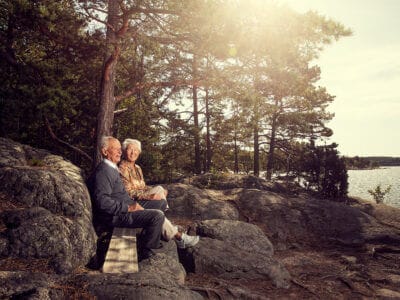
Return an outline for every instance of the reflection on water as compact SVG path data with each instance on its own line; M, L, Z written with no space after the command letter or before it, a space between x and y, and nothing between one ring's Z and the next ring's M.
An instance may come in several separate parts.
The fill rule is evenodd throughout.
M400 165L395 167L383 167L378 169L368 170L348 170L349 196L354 196L359 197L365 199L374 201L373 197L368 193L368 189L374 189L380 183L383 191L388 185L392 185L391 191L385 197L385 203L391 205L395 206L400 208Z

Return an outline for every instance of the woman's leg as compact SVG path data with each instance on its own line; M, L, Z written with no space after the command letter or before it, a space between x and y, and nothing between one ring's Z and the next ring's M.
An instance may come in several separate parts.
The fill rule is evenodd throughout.
M168 241L172 239L177 235L178 231L177 227L172 224L166 217L162 226L162 236Z

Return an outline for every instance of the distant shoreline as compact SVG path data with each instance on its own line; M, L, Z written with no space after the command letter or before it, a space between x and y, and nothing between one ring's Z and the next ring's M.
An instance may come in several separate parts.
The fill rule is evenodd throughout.
M347 168L348 172L350 170L369 170L380 169L390 167L400 167L400 165L382 165L380 166L375 167L361 168Z

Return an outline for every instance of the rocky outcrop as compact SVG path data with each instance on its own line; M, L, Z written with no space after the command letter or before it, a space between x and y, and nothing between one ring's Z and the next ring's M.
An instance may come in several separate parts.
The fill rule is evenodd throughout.
M172 217L182 217L195 220L220 219L236 220L239 218L239 214L236 208L232 204L225 200L222 192L199 188L186 184L179 183L177 184L167 186L169 192L168 197L170 199L169 204L171 209L168 215Z
M317 199L300 197L286 197L276 193L251 189L246 189L237 195L237 204L241 212L251 222L261 222L262 226L274 242L278 245L286 247L290 247L294 245L310 245L332 243L332 242L349 246L360 246L386 235L390 235L392 239L399 241L400 245L400 237L396 231L389 230L379 222L372 216L355 207L334 202Z
M106 299L203 299L330 298L396 298L400 292L398 275L400 246L400 210L355 200L346 204L316 199L286 182L268 182L253 176L241 176L208 174L189 178L167 186L170 209L166 214L173 222L201 236L200 242L193 248L178 251L174 242L167 243L151 258L141 262L137 274L106 274L85 268L95 250L96 236L92 225L91 203L80 169L58 156L4 139L0 138L0 282L0 298L47 299L93 298Z
M95 250L96 236L92 225L91 204L88 192L79 168L59 156L53 155L46 151L19 144L0 137L0 170L1 202L2 212L0 216L1 222L5 228L1 233L0 251L3 256L37 259L48 259L51 267L58 273L68 273L80 266L85 265Z
M100 299L197 299L203 299L199 294L191 290L185 286L185 282L186 272L183 266L179 261L176 246L174 242L163 242L163 248L154 251L158 254L150 259L140 262L139 267L140 273L120 275L91 274L80 276L74 280L82 283L83 282L87 288L87 292Z
M187 250L187 258L191 263L194 273L199 274L212 274L225 279L241 278L250 279L258 279L262 278L272 280L275 285L280 288L287 288L289 285L290 277L285 267L278 262L273 256L273 246L265 235L257 226L239 221L217 220L208 220L200 223L197 229L202 238L199 244Z

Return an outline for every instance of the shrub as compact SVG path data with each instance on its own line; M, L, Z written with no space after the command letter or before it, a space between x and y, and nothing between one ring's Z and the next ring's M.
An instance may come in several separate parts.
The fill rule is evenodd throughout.
M372 195L377 204L384 203L384 199L386 195L390 192L391 188L391 185L390 185L384 190L382 190L381 185L382 184L378 184L373 190L368 190L368 193Z

